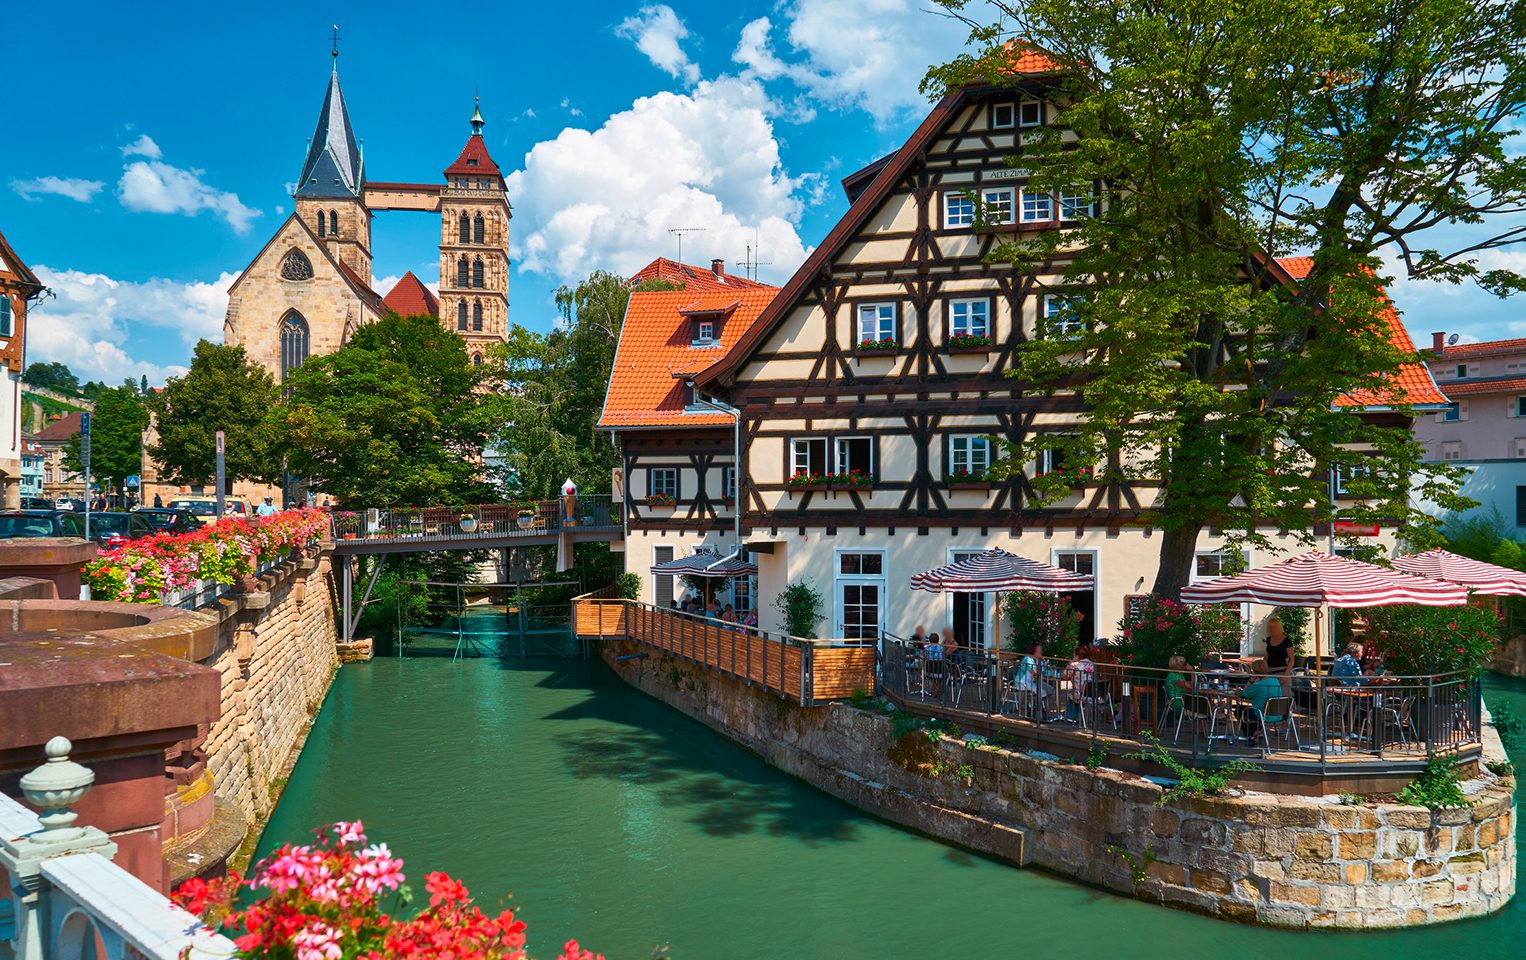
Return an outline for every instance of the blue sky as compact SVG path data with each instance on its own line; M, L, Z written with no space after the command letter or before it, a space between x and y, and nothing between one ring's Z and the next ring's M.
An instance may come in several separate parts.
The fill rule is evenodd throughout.
M837 179L900 144L927 110L916 87L927 65L958 52L964 31L915 0L801 0L650 4L617 3L479 5L457 8L398 3L221 5L160 3L150 17L130 3L7 6L7 35L32 39L7 48L11 96L37 118L9 142L0 174L0 228L59 295L35 313L28 359L64 360L83 376L112 382L146 373L155 382L183 367L198 337L220 338L226 286L292 209L286 185L296 178L327 80L330 23L339 21L342 83L371 179L436 182L465 140L474 92L481 94L489 149L509 177L514 206L510 321L541 329L554 320L551 291L598 268L626 272L677 249L669 227L704 226L683 244L690 263L722 256L734 270L750 238L760 240L763 278L781 283L847 208ZM1526 335L1518 307L1468 289L1400 284L1395 296L1418 340L1434 328L1462 332L1468 339ZM435 282L438 222L431 214L383 213L373 225L377 290L407 270Z

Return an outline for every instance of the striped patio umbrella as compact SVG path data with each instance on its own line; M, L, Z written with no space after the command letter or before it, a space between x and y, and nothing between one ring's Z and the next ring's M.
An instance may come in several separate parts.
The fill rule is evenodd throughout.
M1393 562L1393 566L1408 573L1461 585L1479 594L1494 596L1526 596L1526 573L1465 557L1440 549L1434 549L1423 553L1398 557Z
M651 568L652 573L715 578L728 578L756 574L758 569L755 563L744 560L735 554L724 557L709 551L702 551L694 554L655 564Z
M1185 587L1180 598L1187 603L1255 603L1299 607L1360 607L1405 604L1448 606L1466 603L1466 588L1314 550L1243 573Z
M1091 575L1080 574L1055 566L1015 555L1000 549L991 549L969 558L915 575L911 579L911 588L933 592L978 593L1016 591L1040 591L1047 592L1093 590L1096 583Z

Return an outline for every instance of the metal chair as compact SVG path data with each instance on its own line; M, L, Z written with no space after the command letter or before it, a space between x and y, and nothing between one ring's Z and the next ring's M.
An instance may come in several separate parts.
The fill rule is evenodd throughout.
M1381 742L1385 730L1390 723L1398 732L1402 746L1408 747L1410 741L1405 730L1418 742L1420 738L1412 716L1416 698L1412 696L1390 697L1384 699L1381 706L1369 712L1363 721L1361 736L1366 736L1373 724L1375 715L1377 726L1376 734Z
M1289 696L1271 698L1266 701L1262 710L1255 712L1260 727L1264 756L1270 749L1270 731L1282 727L1282 740L1285 745L1290 734L1296 750L1302 748L1293 714L1293 699Z
M1214 710L1213 705L1209 698L1197 693L1182 693L1182 705L1173 739L1173 743L1180 742L1181 728L1184 721L1189 718L1193 719L1195 725L1199 725L1203 722L1210 720Z
M1088 723L1087 716L1089 706L1094 720L1097 707L1105 702L1108 709L1107 716L1114 729L1117 730L1116 707L1112 694L1111 680L1092 677L1084 682L1081 697L1081 727L1088 728L1095 725Z

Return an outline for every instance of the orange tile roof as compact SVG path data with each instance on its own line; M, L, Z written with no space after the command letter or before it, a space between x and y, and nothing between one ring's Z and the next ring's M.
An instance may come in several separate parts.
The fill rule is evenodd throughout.
M733 418L721 412L684 413L682 381L674 374L695 374L717 362L733 348L778 292L778 288L756 283L747 289L725 288L712 293L688 289L676 291L633 291L622 327L599 426L608 429L668 426L709 426L730 424ZM720 321L719 346L699 348L691 346L691 325L695 320L685 312L733 307Z
M439 300L410 270L398 281L382 301L385 307L402 317L418 315L439 316Z
M1001 54L997 55L1006 61L1003 65L1007 72L1015 74L1042 74L1063 72L1064 66L1050 54L1028 41L1014 38L1006 43Z
M1459 397L1505 393L1519 393L1526 392L1526 377L1511 377L1488 380L1448 383L1446 390L1447 395L1454 398Z
M1437 386L1427 366L1419 361L1415 347L1397 311L1385 293L1383 316L1392 345L1406 355L1415 356L1415 361L1401 364L1393 385L1369 391L1357 391L1336 401L1337 406L1358 407L1371 407L1397 404L1430 405L1446 404L1450 400ZM1309 257L1284 257L1276 260L1294 279L1303 279L1311 271L1313 260Z
M1462 343L1446 346L1442 352L1438 354L1438 358L1449 360L1460 358L1464 359L1500 355L1506 355L1526 352L1526 339L1507 339L1472 343Z
M645 280L660 280L682 284L686 290L693 292L705 292L726 290L735 291L746 289L777 289L770 285L744 277L723 272L718 277L711 268L691 265L659 257L631 276L630 280L633 285Z

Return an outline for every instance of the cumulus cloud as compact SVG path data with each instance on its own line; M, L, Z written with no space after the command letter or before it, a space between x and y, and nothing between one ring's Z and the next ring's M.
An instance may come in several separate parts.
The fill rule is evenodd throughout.
M794 0L781 6L777 20L765 16L745 24L732 59L761 80L788 79L820 103L840 108L861 108L882 123L928 106L917 87L928 66L952 58L964 46L968 29L957 21L936 14L925 0ZM789 56L776 50L774 32L779 27Z
M735 264L755 237L777 280L788 275L806 253L796 227L802 213L801 193L809 193L815 177L791 177L784 169L772 125L769 100L756 82L731 77L699 82L691 93L665 92L636 100L630 109L615 114L596 130L565 129L554 139L536 144L527 155L525 167L506 178L517 218L533 227L519 236L514 252L522 268L570 283L599 267L630 274L659 255L674 256L675 242L668 229L701 226L706 232L686 239L685 258L695 263L718 257Z
M617 34L633 41L639 50L657 67L691 85L700 80L700 70L682 47L682 41L690 37L690 31L671 7L664 4L642 6L638 13L622 21L616 29Z
M105 185L102 181L74 178L64 178L53 176L43 176L29 179L12 179L11 184L12 190L24 199L31 201L39 201L44 195L53 195L62 196L80 202L90 202Z
M1388 284L1388 292L1417 346L1429 347L1433 330L1459 334L1459 343L1526 336L1526 322L1520 319L1520 295L1506 299L1497 298L1470 281L1456 284L1431 280L1413 280L1407 276L1403 265L1396 257L1386 256L1381 271L1394 279ZM1506 248L1482 251L1475 255L1481 270L1507 270L1526 275L1526 250ZM1455 239L1460 235L1455 232L1434 239Z
M247 233L254 218L260 216L260 211L246 206L235 193L218 190L203 181L203 170L177 167L162 160L162 150L148 135L141 135L137 140L123 148L124 156L146 158L126 163L117 185L117 194L122 205L131 211L194 216L206 210L225 220L237 234Z
M107 275L38 265L35 272L56 296L33 306L28 333L29 360L65 362L82 380L93 379L112 384L146 375L154 384L185 371L185 366L159 363L130 354L130 333L137 333L141 341L147 327L151 338L175 343L174 355L188 355L190 346L203 337L219 343L228 300L227 290L237 274L224 272L214 281L184 283L157 278L139 282L120 280Z

